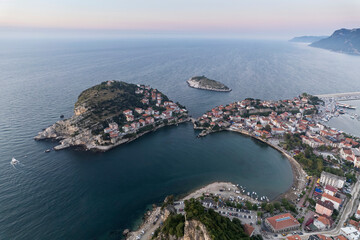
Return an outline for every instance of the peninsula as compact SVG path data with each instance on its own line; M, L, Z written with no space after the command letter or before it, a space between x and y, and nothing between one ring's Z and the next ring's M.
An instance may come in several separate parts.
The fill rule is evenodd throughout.
M354 29L346 29L342 29L336 30L331 36L312 43L312 44L309 45L313 47L321 48L337 52L350 54L355 55L360 55L360 28Z
M68 119L59 121L38 134L34 140L53 139L60 141L60 145L53 147L58 150L73 146L80 147L85 150L106 151L118 145L132 141L147 133L168 125L178 124L189 120L186 108L178 103L174 103L165 95L156 89L143 85L137 85L113 80L111 81L103 82L84 91L80 94L74 108L74 116Z
M261 212L258 204L252 208L259 212L254 231L260 232L263 238L277 238L279 233L285 236L292 232L294 238L289 237L288 239L300 239L299 235L303 235L304 239L322 239L322 233L336 238L351 231L356 235L360 234L356 227L360 225L360 206L358 202L360 184L357 171L360 166L360 139L325 125L329 118L338 116L342 114L351 114L344 111L353 111L353 108L346 108L339 101L347 94L338 94L340 98L333 96L326 96L321 98L304 93L291 99L272 101L265 101L249 98L226 105L217 106L193 121L195 129L201 129L200 137L223 130L237 132L253 138L265 143L284 154L289 160L293 168L294 178L293 185L289 191L281 196L283 200L265 205L265 203L261 204ZM232 211L239 202L230 199L225 214L230 218L235 215ZM241 200L239 208L248 210L252 209L251 205ZM286 219L293 219L283 228L275 223ZM274 206L277 211L272 213ZM281 203L286 203L282 208Z
M214 91L225 92L229 92L233 89L231 89L222 83L214 80L212 80L204 76L195 76L186 81L190 87L200 89Z

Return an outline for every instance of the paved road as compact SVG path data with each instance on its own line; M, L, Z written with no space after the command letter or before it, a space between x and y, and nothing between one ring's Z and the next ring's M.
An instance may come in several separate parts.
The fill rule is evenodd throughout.
M308 233L304 233L304 236L307 236L315 234L321 234L329 237L334 236L336 236L340 234L340 230L343 226L346 220L348 219L354 208L358 207L357 206L353 206L357 203L357 199L359 198L360 184L360 180L358 177L358 180L354 187L353 188L352 193L352 197L348 203L346 205L344 210L336 227L333 229L329 231L314 232Z

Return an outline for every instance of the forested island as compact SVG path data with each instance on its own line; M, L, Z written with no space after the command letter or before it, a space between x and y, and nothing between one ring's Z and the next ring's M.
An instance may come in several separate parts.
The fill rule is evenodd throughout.
M34 140L51 139L60 140L60 144L53 149L58 150L73 146L77 146L87 150L106 151L116 146L133 140L149 132L168 125L176 124L188 121L188 116L186 108L180 104L172 102L168 97L156 89L143 85L137 85L113 80L111 81L103 82L84 91L80 94L74 108L74 116L68 119L59 121L38 134Z
M195 76L186 81L190 87L200 89L214 91L225 92L229 92L233 89L231 89L222 83L208 78L204 76Z

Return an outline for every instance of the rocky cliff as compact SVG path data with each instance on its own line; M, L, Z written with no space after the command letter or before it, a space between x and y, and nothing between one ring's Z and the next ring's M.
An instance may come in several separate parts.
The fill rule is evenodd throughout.
M326 49L338 52L347 53L349 54L360 55L360 28L356 29L343 29L337 30L329 37L315 42L311 44L309 46Z

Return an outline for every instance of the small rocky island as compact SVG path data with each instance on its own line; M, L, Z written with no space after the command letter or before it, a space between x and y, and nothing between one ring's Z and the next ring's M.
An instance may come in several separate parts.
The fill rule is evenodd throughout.
M214 80L212 80L204 76L195 76L186 81L190 87L200 89L214 91L225 92L229 92L233 89L231 89L222 83Z
M159 91L148 86L131 84L117 81L107 81L83 91L79 96L74 109L74 116L68 119L59 121L38 134L34 140L53 139L60 141L60 145L54 147L55 151L73 146L80 147L85 150L106 151L121 144L129 142L147 133L168 125L178 124L189 120L187 112L184 106L173 102L165 95Z

